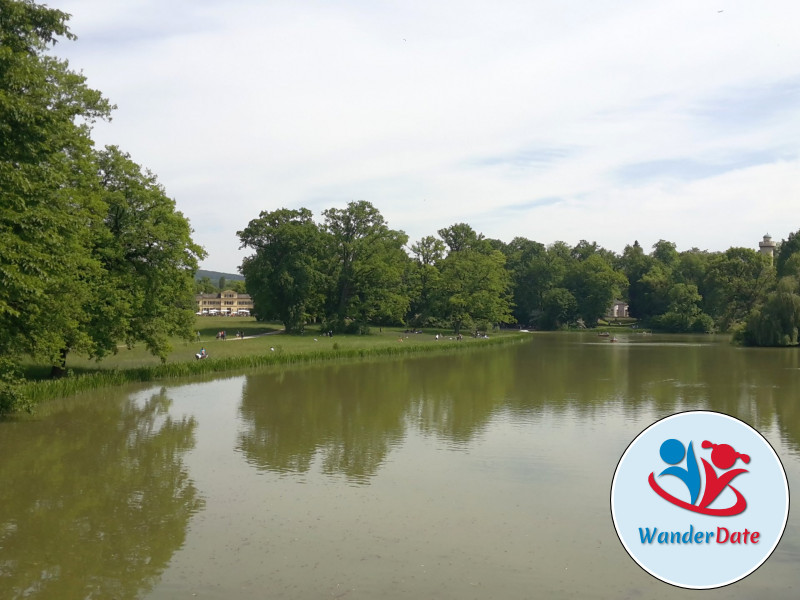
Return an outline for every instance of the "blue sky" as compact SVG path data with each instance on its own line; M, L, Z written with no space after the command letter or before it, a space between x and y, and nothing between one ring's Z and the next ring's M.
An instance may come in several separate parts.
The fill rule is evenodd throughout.
M521 0L434 2L195 0L58 0L47 3L73 15L69 25L79 40L59 43L54 51L118 106L111 123L95 126L97 144L116 144L154 172L192 224L196 239L209 253L203 268L235 273L243 255L235 234L261 211L306 206L321 220L321 211L358 199L373 202L393 228L405 230L411 242L460 221L487 235L507 241L518 235L541 242L590 240L619 253L636 239L647 249L661 238L675 242L679 249L723 250L735 245L755 248L765 232L779 240L800 228L800 46L800 3L792 0L557 1Z

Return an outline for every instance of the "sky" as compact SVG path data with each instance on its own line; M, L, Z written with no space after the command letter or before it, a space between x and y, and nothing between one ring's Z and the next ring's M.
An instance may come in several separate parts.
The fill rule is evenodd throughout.
M194 228L194 238L209 254L200 267L234 274L249 250L240 250L237 233L262 211L307 207L321 223L323 210L362 200L372 202L392 228L406 231L410 243L461 221L488 237L507 241L520 236L543 243L591 241L619 253L636 240L648 251L661 238L675 243L678 249L721 251L734 246L756 248L765 233L779 241L800 228L800 7L798 0L547 0L438 1L434 0L52 0L47 5L72 14L69 24L78 41L61 41L53 51L117 106L109 123L97 123L92 136L99 147L113 143L154 173Z

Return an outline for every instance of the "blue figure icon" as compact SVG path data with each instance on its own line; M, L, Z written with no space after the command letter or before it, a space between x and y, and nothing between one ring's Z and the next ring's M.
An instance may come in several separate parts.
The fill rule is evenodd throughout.
M676 439L668 439L661 444L660 451L660 456L667 464L676 465L682 461L685 454L687 467L683 468L676 466L671 466L661 472L659 476L666 475L673 475L681 479L685 484L689 491L691 499L690 503L694 505L700 493L701 483L700 472L691 441L688 447L688 453L685 449L683 443Z

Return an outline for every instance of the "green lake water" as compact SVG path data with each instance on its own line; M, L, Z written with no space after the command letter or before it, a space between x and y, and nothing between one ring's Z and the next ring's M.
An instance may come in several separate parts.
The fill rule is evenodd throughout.
M791 490L800 484L800 349L738 349L720 337L622 335L615 345L593 334L533 334L529 342L447 355L266 370L233 377L106 390L46 405L32 418L0 422L0 599L255 598L318 599L695 598L700 593L668 586L645 573L626 553L615 534L609 508L610 485L618 460L632 439L654 420L685 409L722 411L753 425L771 443L783 462ZM776 551L760 569L734 585L701 593L710 598L800 598L800 515L791 510L786 531Z

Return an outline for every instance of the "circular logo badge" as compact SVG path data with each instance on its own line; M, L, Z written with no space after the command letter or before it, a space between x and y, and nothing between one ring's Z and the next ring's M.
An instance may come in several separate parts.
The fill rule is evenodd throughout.
M778 544L787 523L789 508L789 489L784 469L772 446L756 431L738 419L717 412L691 411L669 416L651 425L637 436L622 455L615 472L611 489L611 512L617 534L626 551L645 571L669 584L689 589L706 589L724 586L746 577L766 561Z

